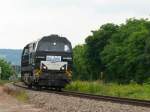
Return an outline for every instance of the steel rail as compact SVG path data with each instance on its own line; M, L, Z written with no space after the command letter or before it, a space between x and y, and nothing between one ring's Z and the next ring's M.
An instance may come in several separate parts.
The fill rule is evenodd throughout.
M131 99L127 98L113 97L111 96L97 95L90 94L78 92L70 91L63 90L61 91L55 91L53 90L46 89L42 90L43 92L52 93L53 93L61 95L76 97L88 99L101 101L105 101L110 102L123 104L130 105L139 106L146 107L150 107L150 101L146 100ZM28 87L23 85L21 85L14 83L15 86L21 87L27 89L28 89ZM35 91L35 89L30 89L33 90Z

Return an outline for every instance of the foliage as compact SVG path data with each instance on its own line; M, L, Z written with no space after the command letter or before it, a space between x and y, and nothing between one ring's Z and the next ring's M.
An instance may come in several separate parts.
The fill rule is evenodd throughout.
M104 72L104 66L101 59L101 53L106 45L108 44L109 40L114 33L117 32L118 26L113 24L107 23L109 24L102 25L99 30L95 31L92 31L92 35L87 37L85 41L86 41L87 48L86 51L87 55L86 56L87 61L87 65L91 66L89 67L89 71L92 71L91 74L92 72L91 76L92 74L92 79L94 79L94 80L99 78L100 76L100 74L103 70Z
M150 85L146 84L140 85L135 83L131 83L126 85L123 85L115 83L104 83L97 81L92 82L84 81L76 81L72 82L69 86L68 84L65 89L67 90L74 91L82 92L87 93L99 95L115 96L117 97L132 98L137 99L150 100Z
M15 96L19 101L26 102L30 99L29 98L26 92L27 91L22 91L24 90L20 91L19 92L14 94Z
M0 85L3 85L10 82L9 80L0 80Z
M92 94L97 93L97 91L101 91L102 87L103 86L97 83L98 82L93 82L81 81L77 80L79 81L72 82L69 86L68 84L66 87L67 90L76 91L90 93L94 93Z
M89 76L90 78L87 67L89 66L87 65L86 64L85 52L86 46L84 45L79 45L75 47L73 51L74 56L73 59L74 64L73 69L74 67L73 72L74 75L73 76L73 79L88 80Z
M150 32L149 30L150 26L150 22L146 20L141 19L141 20L130 19L125 23L127 24L122 24L119 29L118 33L115 34L110 40L110 44L108 44L105 48L102 53L102 57L101 57L106 67L107 77L107 79L111 80L115 80L120 83L128 83L133 80L139 83L143 83L144 81L150 77L150 68L149 70L150 62L150 53L148 49L150 49Z
M11 63L9 63L2 59L0 59L0 66L2 70L1 79L4 80L8 80L11 75L13 75L14 72L10 64Z
M102 79L106 81L111 81L121 83L125 83L136 82L141 84L143 83L150 78L150 68L149 70L150 64L150 21L147 19L137 19L131 18L133 19L128 19L125 24L117 25L108 23L101 26L100 29L96 30L97 31L92 31L92 35L88 36L85 40L86 43L84 45L76 46L74 49L74 64L75 70L74 74L76 77L76 79L89 80L95 80Z

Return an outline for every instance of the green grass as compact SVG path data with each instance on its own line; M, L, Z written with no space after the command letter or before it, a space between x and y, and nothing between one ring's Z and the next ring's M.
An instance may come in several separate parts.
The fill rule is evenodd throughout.
M68 90L81 92L94 94L99 95L104 95L120 97L130 98L139 99L150 100L150 84L145 84L141 85L134 83L133 83L126 85L121 85L114 83L108 83L106 84L99 81L90 82L86 81L76 81L72 82L69 86L68 84L65 89Z
M26 102L28 101L28 97L27 93L23 90L14 90L6 86L4 86L3 90L8 94L9 94L17 98L19 101ZM0 80L0 85L2 85L3 87L4 84L12 82L13 81L5 80ZM16 82L18 81L17 79Z
M0 80L0 85L3 85L12 81L7 80Z
M24 91L20 91L14 95L18 100L23 102L27 102L29 98L28 97L27 93Z

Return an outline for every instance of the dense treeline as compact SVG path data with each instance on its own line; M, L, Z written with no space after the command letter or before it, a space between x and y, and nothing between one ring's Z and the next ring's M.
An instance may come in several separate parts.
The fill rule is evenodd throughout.
M125 24L118 25L110 23L102 25L98 30L94 31L92 31L92 35L88 36L85 41L85 45L79 45L74 48L74 79L89 80L96 80L101 79L105 81L114 81L120 83L128 83L132 81L139 83L143 83L145 81L149 80L150 76L150 21L147 19L128 19Z

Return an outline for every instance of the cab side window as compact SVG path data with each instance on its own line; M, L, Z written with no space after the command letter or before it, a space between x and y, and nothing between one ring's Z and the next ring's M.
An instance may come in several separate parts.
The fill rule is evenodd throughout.
M36 44L34 42L33 45L33 50L35 51Z
M24 54L24 56L29 54L29 49L27 48L25 48L24 52L23 56Z
M22 59L22 63L23 65L27 65L29 63L28 59L29 61L29 51L28 46L26 46L23 51Z

